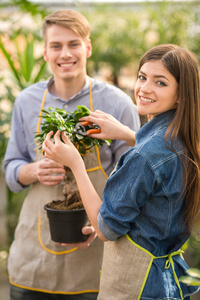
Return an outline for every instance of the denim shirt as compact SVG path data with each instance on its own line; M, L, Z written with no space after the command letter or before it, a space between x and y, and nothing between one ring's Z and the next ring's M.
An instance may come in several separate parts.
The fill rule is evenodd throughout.
M157 257L169 254L180 249L189 237L182 212L183 204L183 175L180 160L176 154L165 145L165 134L174 114L174 110L171 110L155 117L141 128L136 135L136 145L121 156L115 172L109 178L106 185L103 196L103 202L98 215L98 225L100 230L107 239L113 241L119 237L128 234L133 241L150 252ZM144 291L142 299L156 299L156 297L179 297L179 291L175 284L174 289L174 293L170 293L169 282L170 277L173 283L173 274L167 276L165 270L165 259L154 260ZM178 277L185 274L188 266L180 256L174 257L176 273ZM197 289L195 287L188 287L181 284L185 297ZM177 143L178 147L176 150L184 160L183 147L180 138ZM170 146L168 140L166 145Z

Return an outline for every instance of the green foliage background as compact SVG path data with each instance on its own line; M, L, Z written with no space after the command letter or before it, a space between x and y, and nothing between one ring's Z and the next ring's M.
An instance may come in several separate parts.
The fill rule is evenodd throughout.
M78 2L72 9L77 10L85 15L91 24L91 37L93 49L93 53L87 64L88 74L92 76L98 74L101 69L105 67L109 69L111 73L111 77L115 85L119 85L119 77L124 68L134 74L137 72L137 66L139 59L144 52L153 46L164 43L174 43L187 48L195 53L200 62L200 3L187 1L185 4L171 1L152 2L146 1L139 5L133 4L126 7L120 4L106 5L85 5ZM26 0L14 0L0 3L1 19L1 23L7 24L7 29L0 29L0 60L0 163L1 166L9 136L12 109L15 99L20 90L39 80L47 79L51 76L51 72L46 65L43 59L42 23L44 16L57 9L35 4ZM16 225L20 208L24 198L25 191L14 195L8 188L8 197L7 206L9 237L9 243L12 241L14 229ZM192 246L189 250L195 258L195 266L200 268L199 241L194 238L191 242ZM23 18L28 18L27 27L22 23ZM64 4L62 8L72 8ZM6 104L9 109L4 109Z

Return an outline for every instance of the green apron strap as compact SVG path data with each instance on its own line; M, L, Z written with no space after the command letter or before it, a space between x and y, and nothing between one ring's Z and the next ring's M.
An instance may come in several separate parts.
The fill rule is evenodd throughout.
M179 289L181 300L185 300L183 298L183 294L181 289L180 284L175 271L173 259L173 256L180 255L185 252L183 250L179 250L169 254L167 255L155 257L157 256L155 256L147 250L134 242L129 236L130 235L126 234L126 238L135 246L146 253L151 257L151 260L148 267L145 277L143 282L142 287L138 296L137 300L140 300L141 298L142 293L146 283L151 267L154 259L165 258L167 258L165 265L165 269L168 269L171 265L175 281Z

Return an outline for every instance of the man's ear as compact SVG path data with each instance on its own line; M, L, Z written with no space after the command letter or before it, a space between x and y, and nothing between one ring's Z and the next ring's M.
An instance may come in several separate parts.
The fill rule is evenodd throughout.
M48 62L48 58L45 44L44 46L43 51L43 56L45 61Z
M91 40L89 39L87 39L86 44L86 57L89 58L92 54L92 47Z

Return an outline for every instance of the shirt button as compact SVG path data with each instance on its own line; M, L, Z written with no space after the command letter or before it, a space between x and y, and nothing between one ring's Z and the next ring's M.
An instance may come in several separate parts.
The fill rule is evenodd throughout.
M64 108L67 108L68 106L68 104L64 104Z

